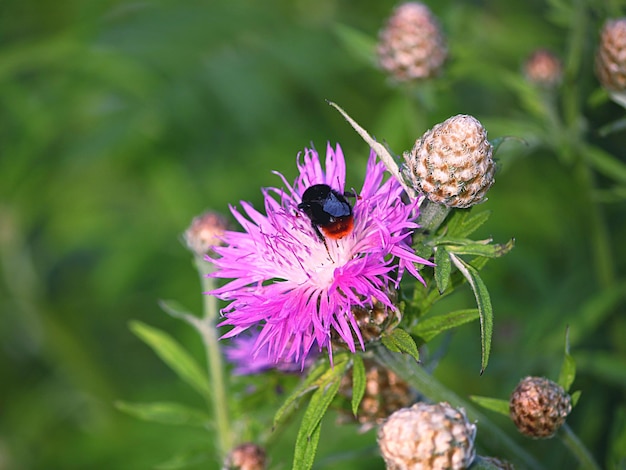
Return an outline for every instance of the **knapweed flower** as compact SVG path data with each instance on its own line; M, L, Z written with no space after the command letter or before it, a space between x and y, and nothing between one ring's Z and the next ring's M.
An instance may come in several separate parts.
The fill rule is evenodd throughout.
M345 185L345 161L340 147L333 148L328 145L324 170L316 150L307 149L298 161L299 175L292 187L280 173L285 189L269 188L263 189L265 213L258 211L248 202L241 202L244 214L232 206L231 212L244 231L225 231L223 238L225 245L214 248L219 257L210 260L217 270L211 276L231 280L223 286L209 293L229 303L222 311L226 318L220 325L234 327L222 337L233 337L252 327L261 329L255 345L255 354L267 346L267 354L275 361L296 361L302 364L313 347L320 351L326 347L332 359L331 333L335 332L353 353L359 347L364 350L364 341L351 308L355 307L372 308L375 302L380 302L392 310L398 310L389 297L389 286L397 287L406 270L423 283L415 263L432 264L416 255L411 247L411 231L417 227L415 222L418 212L417 201L406 204L402 199L403 191L399 182L392 178L384 180L385 167L371 151L363 186L359 192L345 198L355 201L351 213L353 224L339 238L325 237L303 210L299 208L304 192L313 185L327 185L339 194L348 194ZM330 200L344 210L343 197Z
M238 375L250 375L259 374L271 370L287 373L298 373L302 371L302 367L300 363L282 360L276 361L270 357L268 353L269 349L267 343L261 348L257 350L256 345L258 336L258 332L254 333L248 331L231 339L231 342L223 348L224 354L228 362L233 365L233 374ZM304 364L305 368L314 362L316 354L309 354Z

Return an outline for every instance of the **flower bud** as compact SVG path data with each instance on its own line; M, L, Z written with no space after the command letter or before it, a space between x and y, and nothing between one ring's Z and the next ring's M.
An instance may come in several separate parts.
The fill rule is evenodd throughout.
M412 151L404 153L406 176L416 189L424 193L430 201L450 207L465 208L483 201L486 193L494 182L495 164L492 158L493 147L487 139L487 132L478 120L468 115L457 115L435 126L416 141Z
M377 50L379 63L382 69L389 73L396 80L400 82L430 78L437 75L440 71L447 56L445 41L437 21L427 6L419 2L408 2L397 6L386 25L380 32Z
M415 401L415 394L407 383L390 370L379 365L374 361L365 359L364 363L366 371L366 382L365 391L358 410L356 418L361 425L359 431L364 433L381 422L395 411L408 406ZM338 393L349 400L353 399L352 394L353 377L351 373L343 376ZM347 417L340 417L340 422L350 422L355 419L351 411Z
M461 470L469 467L475 457L474 441L476 433L476 426L468 421L463 409L455 409L446 402L432 405L420 402L409 408L404 408L393 413L381 426L378 433L378 443L388 470L439 469Z
M222 470L264 470L266 467L266 454L264 449L253 443L244 443L234 448L226 458Z
M228 227L228 223L225 217L215 212L208 211L201 215L194 218L190 226L185 232L183 236L185 243L189 249L199 256L209 253L213 247L218 246L222 244L221 237Z
M626 18L620 18L606 21L601 31L600 43L596 52L595 70L598 78L603 87L612 92L621 92L626 91Z
M544 49L538 49L531 54L524 63L524 74L527 80L532 83L539 86L549 88L553 87L559 84L562 79L563 67L560 59L554 54L548 50Z
M560 385L545 378L537 377L525 377L518 385L511 395L509 404L510 416L516 426L521 433L534 438L547 438L552 437L564 422L571 409L571 398Z

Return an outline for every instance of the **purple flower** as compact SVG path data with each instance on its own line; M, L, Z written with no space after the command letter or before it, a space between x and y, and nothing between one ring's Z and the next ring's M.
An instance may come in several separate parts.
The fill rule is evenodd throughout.
M269 354L269 346L267 342L257 350L256 344L258 336L258 332L252 332L248 331L232 339L230 343L222 349L227 360L234 366L233 371L234 375L246 375L259 374L271 370L275 370L286 373L302 372L301 364L291 361L282 360L276 361ZM306 361L305 366L311 365L316 355L309 354Z
M363 186L355 198L353 210L354 224L352 231L341 239L326 239L326 244L320 240L309 218L297 207L305 190L315 184L326 184L340 193L345 192L345 161L339 144L335 149L328 145L324 172L317 151L306 148L303 158L298 158L299 175L292 187L280 173L286 189L264 188L265 215L254 209L250 203L241 202L245 216L232 206L231 210L244 232L226 231L223 237L224 246L214 247L218 259L207 259L216 265L213 277L231 279L226 285L209 293L229 303L222 311L226 318L219 326L229 325L234 327L222 337L233 337L252 327L261 327L255 345L256 355L263 348L273 361L304 362L314 344L319 351L327 348L332 360L331 331L335 331L353 353L356 349L355 336L360 348L365 349L362 336L351 309L355 307L369 308L377 300L390 309L397 310L388 296L390 286L397 287L405 270L423 282L414 263L432 264L415 254L411 247L411 235L418 212L417 201L406 204L401 197L403 193L401 185L392 177L383 182L385 167L371 151Z

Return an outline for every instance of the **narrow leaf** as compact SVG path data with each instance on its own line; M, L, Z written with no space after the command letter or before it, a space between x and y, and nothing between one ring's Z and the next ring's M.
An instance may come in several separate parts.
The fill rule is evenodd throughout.
M352 394L351 405L353 413L356 417L360 403L364 395L366 386L366 373L363 360L360 356L355 354L353 357L352 374Z
M343 24L337 24L334 31L342 43L347 51L367 65L375 65L376 61L375 56L376 42L375 38L351 27Z
M321 427L321 422L329 406L339 389L342 377L347 367L348 361L344 360L329 370L330 374L326 374L326 379L313 394L306 410L304 414L296 440L293 465L293 470L307 470L312 468L319 439L319 435Z
M178 403L164 402L142 403L132 403L121 401L117 401L115 405L117 409L137 418L147 421L173 425L184 425L204 427L210 422L210 418L204 411L188 407Z
M320 362L309 372L306 379L290 394L282 405L275 413L273 423L273 427L275 427L285 418L290 414L289 412L293 410L304 396L319 386L319 381L323 382L325 375L332 373L329 362Z
M491 214L491 211L483 211L474 213L470 210L456 210L450 218L449 222L447 225L447 234L452 237L464 238L467 237L473 233L486 222Z
M452 261L469 283L474 293L480 317L481 333L481 348L482 350L481 375L486 368L488 363L490 352L493 329L493 312L490 297L488 291L477 270L452 253L450 256Z
M451 312L444 314L428 317L421 319L417 325L412 329L412 333L421 338L424 342L428 342L435 337L444 331L470 322L479 318L479 313L478 309L465 309Z
M199 468L207 468L207 463L211 462L213 465L216 458L214 452L211 452L204 449L199 449L178 453L168 460L157 465L154 468L158 470L170 470L187 469L191 467L195 468L202 464Z
M587 160L596 170L612 180L626 183L626 164L607 152L595 146L584 146L582 149Z
M396 328L391 333L387 334L382 337L382 342L390 351L397 352L407 353L413 357L417 361L419 361L419 352L415 341L410 334L400 328Z
M482 407L506 416L509 416L510 413L509 408L509 402L506 400L487 397L475 396L470 396L470 399Z
M447 289L450 278L451 268L451 263L448 252L444 246L438 246L435 252L435 279L438 291L442 293Z
M576 371L576 364L573 358L570 354L569 341L569 328L567 328L565 336L565 340L564 357L558 380L559 385L561 385L565 391L569 391L569 390L575 379Z
M571 396L572 407L576 407L582 393L583 392L579 390L577 391L572 393Z
M482 256L490 258L495 258L500 257L508 253L514 246L514 238L503 244L486 244L474 242L470 244L446 246L447 250L458 255L465 255Z
M320 436L321 434L321 423L319 423L310 435L302 439L300 433L298 434L296 444L294 455L293 470L308 470L312 468L314 463Z
M189 353L175 340L168 334L160 330L138 321L134 321L130 323L130 329L143 341L154 350L157 355L185 382L202 395L206 397L211 395L208 377Z

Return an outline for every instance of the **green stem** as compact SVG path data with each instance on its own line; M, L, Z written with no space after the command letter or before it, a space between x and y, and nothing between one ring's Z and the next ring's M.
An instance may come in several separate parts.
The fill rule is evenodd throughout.
M568 449L575 455L579 462L581 468L587 470L600 470L600 466L596 462L591 454L567 424L564 424L561 428L558 434L559 437Z
M585 196L587 203L588 226L589 226L596 276L601 286L606 288L614 284L615 276L614 260L611 248L611 244L609 232L602 209L597 202L592 201L595 184L595 179L593 173L587 164L581 159L577 164L575 170L576 177Z
M212 402L220 453L222 460L233 447L233 437L230 426L224 369L216 325L218 316L218 304L215 296L204 294L203 301L204 318L199 329L206 352L209 377L212 388ZM212 264L196 256L196 265L200 276L203 293L214 289L214 279L206 276L214 270Z
M445 401L456 407L464 408L470 420L478 422L480 436L483 443L488 443L492 447L506 450L508 458L517 462L519 468L529 468L535 470L543 469L542 465L510 438L498 427L470 403L462 399L429 374L416 362L407 356L391 352L384 347L376 348L375 354L376 360L382 365L388 368L406 381L420 393L430 400L436 402Z

